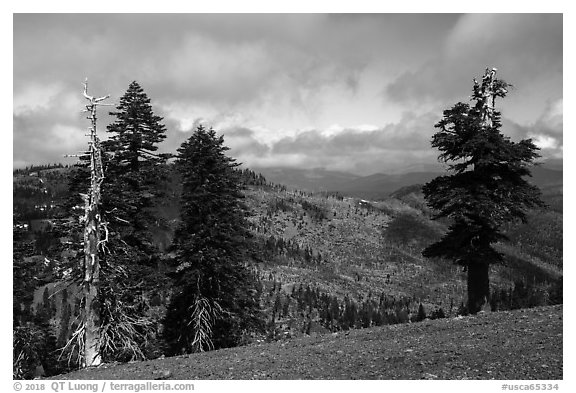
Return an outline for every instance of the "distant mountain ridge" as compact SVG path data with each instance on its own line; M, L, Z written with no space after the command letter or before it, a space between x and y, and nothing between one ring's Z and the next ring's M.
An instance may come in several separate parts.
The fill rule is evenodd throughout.
M311 191L338 191L350 182L362 178L361 176L345 172L332 171L321 168L305 169L274 167L272 168L251 168L256 172L260 172L269 181L278 184L283 184L290 188Z
M252 168L257 172L262 173L268 181L278 184L282 184L288 187L313 192L321 191L338 192L344 195L375 200L385 198L398 189L416 184L424 184L445 173L438 171L421 171L398 174L390 174L378 173L366 176L362 176L340 171L332 171L321 168L307 169L287 168L275 167L273 168ZM561 161L555 160L531 168L532 176L529 180L541 188L563 185L563 173Z

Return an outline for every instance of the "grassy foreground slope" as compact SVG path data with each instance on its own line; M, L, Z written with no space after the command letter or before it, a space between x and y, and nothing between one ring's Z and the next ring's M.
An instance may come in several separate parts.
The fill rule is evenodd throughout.
M507 380L516 379L554 380L563 378L563 305L489 313L481 313L476 316L444 319L350 331L346 333L319 335L266 344L260 344L162 359L118 365L107 365L94 369L83 370L56 377L66 379L156 379L165 378L177 380L234 379L499 379Z

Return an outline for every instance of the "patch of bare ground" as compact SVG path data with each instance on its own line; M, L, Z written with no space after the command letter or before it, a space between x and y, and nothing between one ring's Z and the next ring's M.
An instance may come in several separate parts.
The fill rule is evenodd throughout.
M148 361L103 366L58 376L53 379L160 379L193 380L232 379L240 380L259 379L382 379L386 380L407 379L441 379L554 380L563 378L563 305L480 314L473 316L425 321L418 323L394 325L308 337L266 344L260 344Z

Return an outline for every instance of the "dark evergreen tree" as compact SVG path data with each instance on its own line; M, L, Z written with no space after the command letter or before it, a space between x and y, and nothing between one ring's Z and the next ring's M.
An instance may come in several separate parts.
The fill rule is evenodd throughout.
M182 224L177 231L174 243L177 256L175 260L175 292L165 320L165 336L172 353L202 351L207 349L233 346L239 343L244 331L262 330L263 326L256 289L257 283L246 267L251 240L249 234L239 172L235 168L239 165L224 153L228 150L222 136L218 137L213 129L208 130L200 125L190 138L181 145L175 166L181 177L182 190L181 205Z
M417 314L416 321L418 322L422 321L427 318L427 316L424 307L422 303L420 303Z
M134 81L129 86L112 115L116 117L116 121L108 126L109 140L102 142L105 153L106 179L103 186L103 204L110 226L120 235L123 244L132 248L131 252L139 252L138 258L141 262L152 261L157 252L153 245L151 230L155 225L156 219L154 208L158 200L162 196L167 175L165 163L169 155L156 153L158 146L165 138L165 126L161 124L162 118L153 113L149 98L138 83Z
M113 160L116 165L129 167L129 172L139 172L141 166L151 163L162 163L166 157L152 153L158 150L157 145L165 139L165 126L161 124L163 118L153 113L149 98L137 82L133 81L126 92L121 98L116 112L109 112L118 119L108 126L107 130L111 135L105 146L105 150L114 154Z
M22 325L27 321L31 320L33 316L28 307L33 302L34 296L34 292L38 283L38 274L39 268L32 259L26 258L34 254L34 249L33 242L26 239L26 233L21 229L15 229L13 233L13 327Z
M13 379L31 379L35 377L35 370L39 368L42 364L42 356L45 354L43 342L44 338L44 333L42 329L33 323L29 322L22 326L15 327L13 331Z
M291 301L291 297L286 297L286 301L284 303L282 307L282 313L283 317L285 317L289 316L290 305Z
M273 320L277 319L276 318L276 316L281 316L280 314L282 310L282 305L281 296L279 292L276 296L273 307Z
M330 329L333 331L339 328L340 316L340 306L336 297L337 296L332 296L330 302L329 309L329 313L328 320L331 321Z
M431 319L437 319L444 318L446 317L443 309L441 308L439 308L432 312Z
M64 348L69 338L70 334L69 327L70 329L70 321L72 314L72 310L71 305L63 300L62 305L62 316L60 322L60 330L58 338L58 348Z
M505 238L501 230L502 224L514 220L525 220L527 209L543 205L538 187L528 183L525 177L530 175L529 165L538 157L537 148L530 139L514 143L500 132L501 123L500 114L494 107L496 97L505 98L509 84L504 81L495 78L495 69L487 70L481 83L474 81L472 100L476 102L473 106L461 102L444 112L443 119L434 126L440 130L432 137L432 146L440 150L439 160L448 163L452 174L436 178L422 188L429 206L437 212L435 218L447 217L452 221L448 231L441 240L426 248L423 253L425 257L439 257L449 259L464 266L468 274L468 312L475 313L480 310L484 302L489 301L489 265L503 261L502 255L493 248L493 244Z

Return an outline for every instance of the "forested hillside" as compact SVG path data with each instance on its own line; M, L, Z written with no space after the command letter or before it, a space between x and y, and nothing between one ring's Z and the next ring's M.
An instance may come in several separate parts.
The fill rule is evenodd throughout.
M400 190L384 200L368 201L334 194L291 191L280 185L269 184L264 177L248 170L240 172L244 188L242 192L253 245L244 262L258 284L256 294L262 310L263 330L242 337L241 344L271 341L309 334L334 332L344 330L465 314L465 274L461 268L441 260L423 258L420 253L423 247L440 237L446 227L440 222L432 222L418 185ZM23 169L14 173L14 307L19 341L31 340L33 347L27 347L31 376L41 364L45 375L63 372L76 366L57 349L64 347L77 326L79 304L78 287L69 281L70 269L77 261L81 252L66 231L72 220L62 207L70 196L66 180L74 173L74 168ZM493 267L493 311L562 303L562 215L551 203L549 208L532 212L527 224L514 224L507 230L511 240L498 245L506 255L506 264ZM166 197L155 208L157 223L150 228L153 244L160 254L154 269L157 282L168 282L175 230L181 220L178 177L168 164L166 171L171 173ZM142 291L146 314L155 332L142 343L143 358L154 358L167 353L162 324L172 293L170 286L157 285ZM133 357L126 353L117 360L128 360Z

